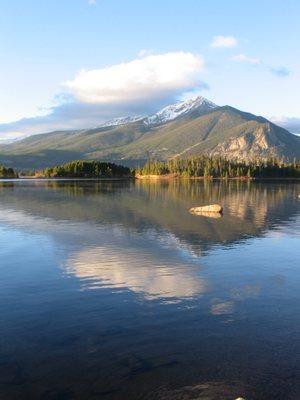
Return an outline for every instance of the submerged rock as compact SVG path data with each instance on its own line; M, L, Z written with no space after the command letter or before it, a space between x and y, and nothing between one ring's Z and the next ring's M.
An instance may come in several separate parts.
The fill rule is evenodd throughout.
M189 210L189 212L194 214L201 215L204 213L207 214L207 213L218 214L222 213L223 209L219 204L214 204L212 205L202 206L198 207L194 207Z

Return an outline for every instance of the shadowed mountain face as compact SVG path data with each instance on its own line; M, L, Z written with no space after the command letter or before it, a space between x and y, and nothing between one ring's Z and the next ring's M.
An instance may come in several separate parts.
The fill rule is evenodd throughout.
M202 154L226 156L228 158L245 160L260 157L273 157L300 158L300 138L280 127L261 117L240 111L229 106L219 107L202 98L190 101L167 107L153 116L129 119L119 119L99 128L76 131L66 131L35 135L20 141L0 147L0 163L14 166L20 168L40 168L66 162L72 159L98 159L109 160L129 165L136 165L151 157L163 160L178 156L183 158Z

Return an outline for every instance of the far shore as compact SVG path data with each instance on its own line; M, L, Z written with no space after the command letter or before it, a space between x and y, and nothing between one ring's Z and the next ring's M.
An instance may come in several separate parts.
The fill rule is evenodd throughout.
M11 178L0 178L0 181L18 181L22 180L27 181L128 181L133 180L156 181L182 180L203 181L299 181L300 178L294 177L230 177L226 178L218 177L207 177L201 176L197 177L189 176L184 176L179 174L149 175L143 175L137 174L136 176L120 177L109 177L95 178L73 177L51 177L29 176L23 176Z
M135 175L135 179L150 179L154 180L161 179L176 179L181 178L183 177L178 174L173 173L173 174L156 175L150 174L152 175L145 175L137 174Z
M118 181L131 180L135 178L131 177L113 177L93 178L67 177L44 177L24 176L19 176L21 177L11 178L0 178L0 180L11 181L27 180L30 181Z
M241 177L207 177L201 176L197 177L189 176L185 176L178 174L151 175L143 175L137 174L134 179L143 180L171 180L176 179L199 180L204 180L208 181L213 180L220 180L225 181L229 180L242 181L257 181L266 180L270 181L279 180L285 180L283 181L290 180L300 180L300 178L292 177L249 177L245 176Z

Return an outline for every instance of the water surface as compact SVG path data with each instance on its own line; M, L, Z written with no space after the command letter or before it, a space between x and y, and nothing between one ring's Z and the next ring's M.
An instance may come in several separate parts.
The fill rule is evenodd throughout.
M207 182L176 181L149 183L145 182L1 181L0 190L0 399L47 399L168 400L187 399L226 400L242 396L248 399L300 399L300 214L300 183ZM218 202L224 206L224 216L219 218L189 215L189 207Z

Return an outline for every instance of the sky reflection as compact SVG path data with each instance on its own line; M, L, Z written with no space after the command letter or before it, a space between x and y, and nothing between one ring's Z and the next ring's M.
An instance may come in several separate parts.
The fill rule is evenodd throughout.
M267 398L271 388L275 398L298 398L290 389L296 387L299 358L299 288L300 284L299 261L300 203L298 199L299 184L267 183L263 184L184 182L151 183L47 182L21 182L0 183L0 312L2 324L0 350L0 392L8 398L19 399L25 394L37 393L37 398L106 398L110 400L147 398L164 400L185 398L235 398L242 393L253 399ZM223 218L215 219L190 215L189 207L215 202L224 205Z

